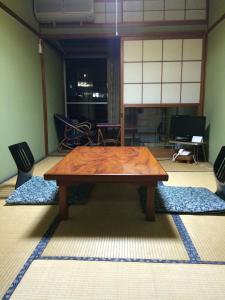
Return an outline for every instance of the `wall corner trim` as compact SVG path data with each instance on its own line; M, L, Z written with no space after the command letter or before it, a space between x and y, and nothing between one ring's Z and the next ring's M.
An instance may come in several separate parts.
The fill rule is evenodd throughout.
M221 17L208 28L207 33L208 34L218 26L221 22L225 20L225 12Z
M14 18L20 23L24 26L29 30L35 34L36 36L41 37L41 34L31 26L19 16L4 4L0 1L0 9L4 10L5 12Z

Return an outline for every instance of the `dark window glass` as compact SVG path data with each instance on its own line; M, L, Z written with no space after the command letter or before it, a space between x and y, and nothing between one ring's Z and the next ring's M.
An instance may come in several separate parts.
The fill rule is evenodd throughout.
M84 103L91 102L96 103L103 102L107 102L107 63L106 59L97 58L91 59L68 59L66 60L67 98L67 102L75 102Z
M67 107L68 117L70 117L72 119L81 119L81 117L84 117L84 119L88 119L96 123L107 123L107 105L105 104L91 104L87 105L81 104L68 104Z

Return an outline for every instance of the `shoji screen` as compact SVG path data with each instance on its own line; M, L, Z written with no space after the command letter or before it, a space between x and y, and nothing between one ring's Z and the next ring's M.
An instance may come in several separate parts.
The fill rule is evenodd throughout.
M206 20L207 0L117 0L117 18L119 23L151 22L155 22L180 21L185 21ZM116 4L115 0L94 0L94 5L95 23L115 23L116 17Z
M184 39L146 40L123 40L123 98L124 104L169 104L200 103L200 88L201 76L202 54L202 39Z

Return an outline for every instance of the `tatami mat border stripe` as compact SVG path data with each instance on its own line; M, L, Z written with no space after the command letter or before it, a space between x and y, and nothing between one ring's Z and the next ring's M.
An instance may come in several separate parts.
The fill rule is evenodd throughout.
M188 233L179 215L172 215L172 216L181 238L183 242L187 252L190 260L175 260L153 259L143 259L139 258L137 259L115 258L84 257L62 256L41 256L48 243L53 235L59 224L59 220L57 216L53 222L48 229L41 240L36 247L31 255L27 260L22 268L9 288L5 294L2 299L5 300L10 299L13 293L20 282L33 261L34 260L68 260L91 261L119 262L129 262L158 263L195 264L204 264L221 265L225 265L225 261L202 261L196 250Z
M214 261L188 260L175 260L155 259L139 259L115 258L111 258L91 257L86 257L66 256L42 256L37 259L39 260L61 260L82 261L87 261L114 262L133 262L142 263L140 262L147 263L157 263L178 264L204 264L221 265L225 265L225 261Z
M190 259L190 260L195 262L197 261L201 261L201 259L190 237L179 215L177 215L173 214L172 216L179 233L182 240L184 244L186 250Z
M59 221L58 217L56 217L36 247L21 269L18 274L9 288L6 292L2 299L3 300L5 300L10 299L10 298L18 285L22 279L24 275L30 266L33 261L34 260L39 258L43 252L47 245L50 239L54 233L57 227L58 227Z

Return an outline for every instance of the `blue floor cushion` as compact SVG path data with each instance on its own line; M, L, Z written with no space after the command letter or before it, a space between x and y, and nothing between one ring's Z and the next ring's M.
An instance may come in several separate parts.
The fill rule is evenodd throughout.
M156 212L184 213L192 213L190 214L200 213L225 212L225 201L206 188L190 187L180 187L172 186L158 185L156 189L155 200ZM142 187L139 190L141 202L144 211L146 204L146 188Z
M49 181L45 180L41 177L35 176L28 181L19 187L10 195L6 201L7 204L27 205L44 204L54 204L58 202L58 186L56 185L56 181ZM68 200L69 204L85 204L88 200L89 195L94 185L90 183L83 183L81 184L77 184L73 186L68 186Z
M48 181L39 176L35 176L30 179L30 180L26 182L15 190L8 198L6 201L7 204L50 204L54 202L58 191L58 188L55 181Z

